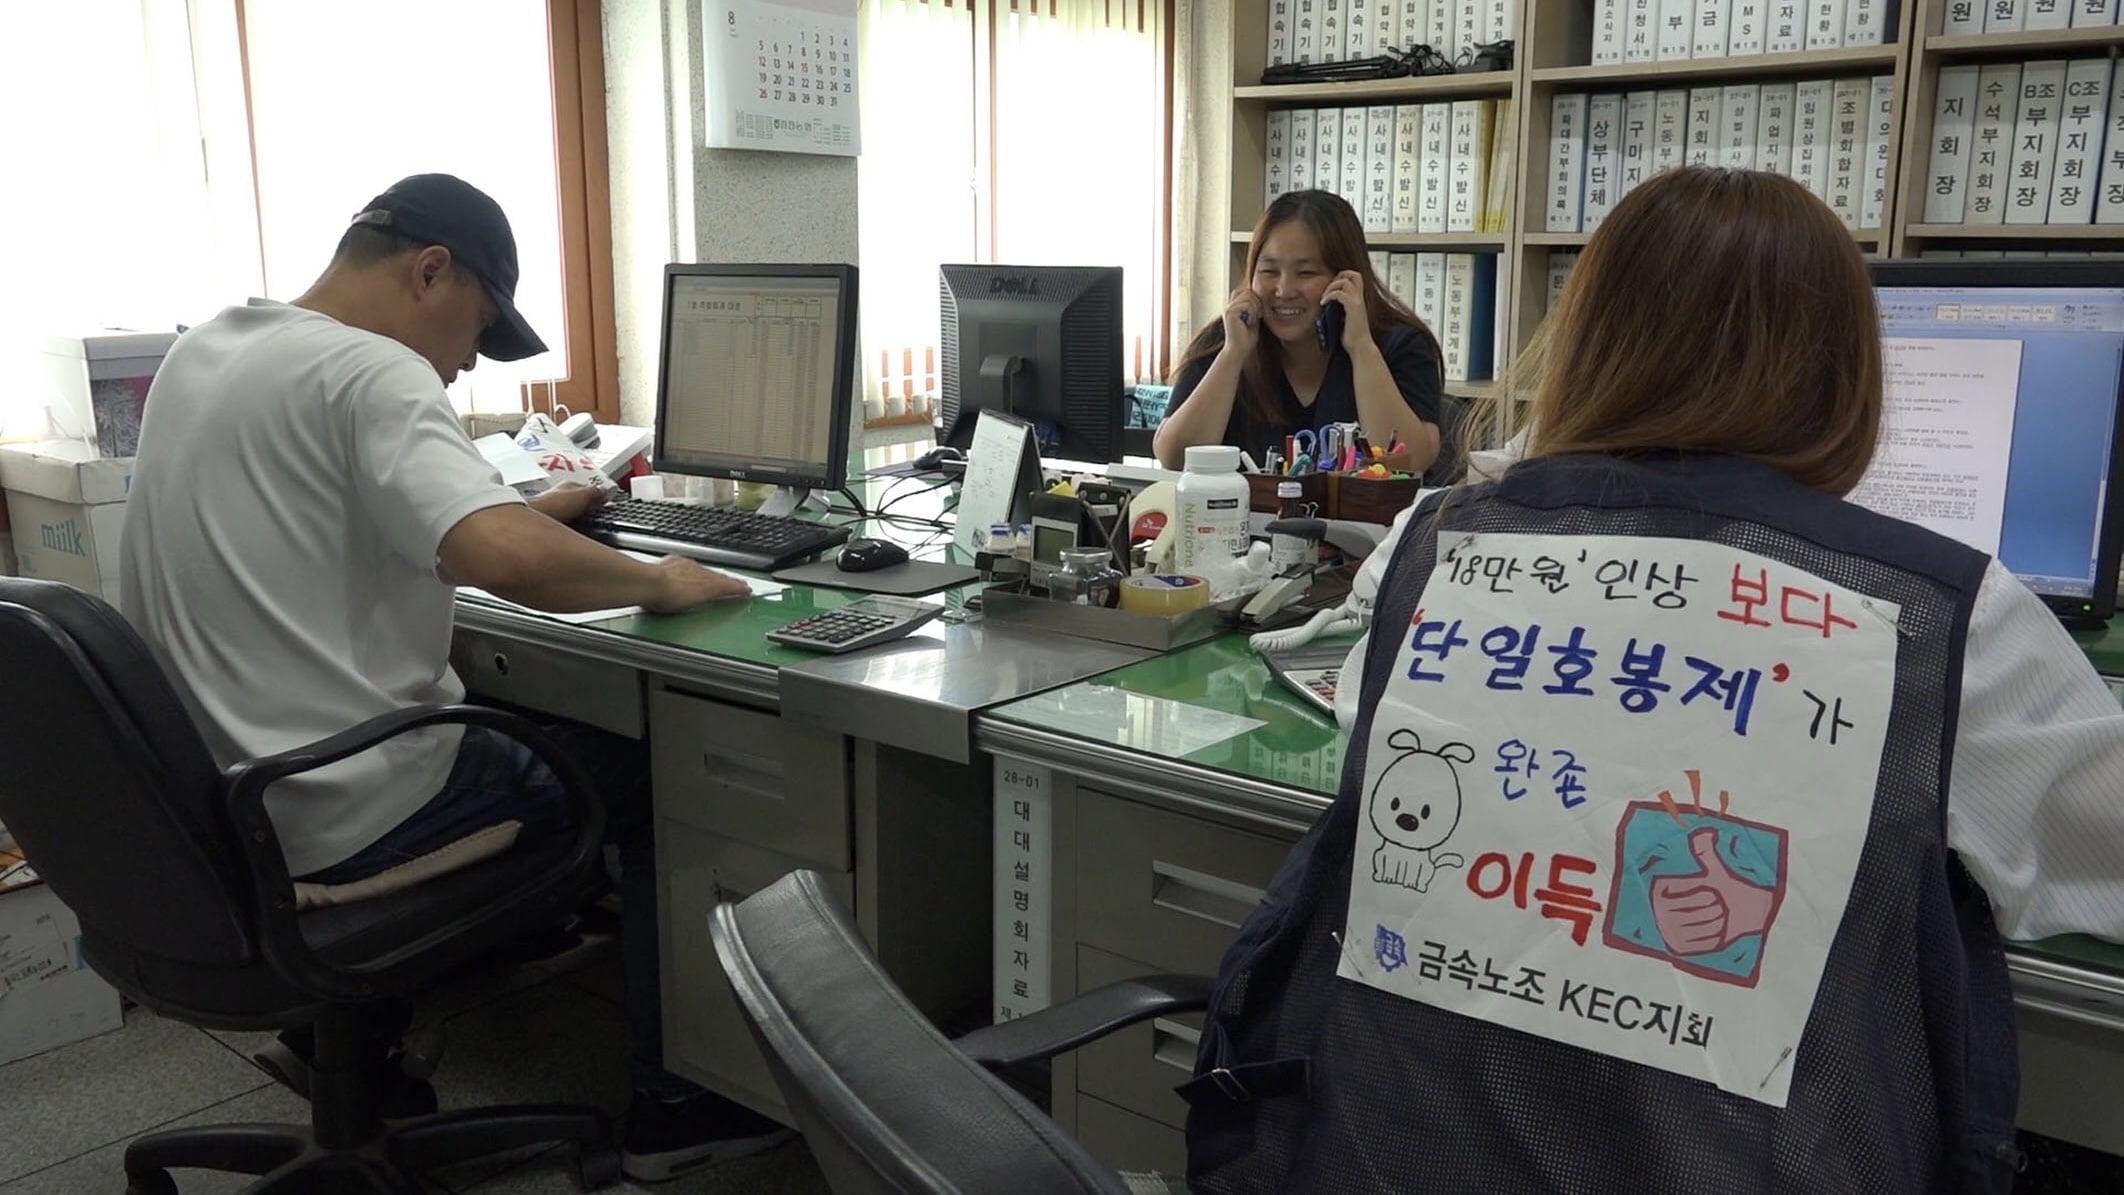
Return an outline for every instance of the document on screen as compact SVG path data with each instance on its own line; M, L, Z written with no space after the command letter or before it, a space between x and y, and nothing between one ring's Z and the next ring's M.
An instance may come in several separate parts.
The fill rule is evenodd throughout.
M1884 415L1881 436L1871 468L1849 497L1854 503L1912 522L1996 556L1999 549L2017 400L2022 344L2018 339L1915 338L1889 337L1883 340Z

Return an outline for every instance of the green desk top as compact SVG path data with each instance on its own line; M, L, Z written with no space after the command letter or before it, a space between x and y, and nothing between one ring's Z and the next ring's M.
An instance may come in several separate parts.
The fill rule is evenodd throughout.
M2119 615L2105 630L2076 632L2074 636L2100 673L2113 678L2124 677L2124 615Z

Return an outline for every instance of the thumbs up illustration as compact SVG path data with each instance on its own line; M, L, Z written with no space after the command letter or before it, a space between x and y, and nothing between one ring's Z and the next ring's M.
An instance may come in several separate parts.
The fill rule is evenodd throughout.
M1688 834L1689 849L1703 870L1697 874L1660 876L1651 883L1650 899L1654 920L1670 951L1681 956L1719 951L1744 936L1766 930L1775 904L1775 889L1749 880L1733 872L1717 849L1718 831L1702 826Z

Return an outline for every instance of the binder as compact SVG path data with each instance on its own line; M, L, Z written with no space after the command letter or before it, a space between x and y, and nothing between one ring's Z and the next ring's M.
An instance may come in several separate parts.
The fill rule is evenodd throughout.
M1448 195L1447 232L1478 232L1483 201L1487 190L1487 171L1495 111L1494 102L1485 100L1459 100L1451 104L1451 171Z
M1342 174L1342 124L1343 110L1339 108L1323 108L1316 111L1314 188L1339 193Z
M1517 43L1519 7L1517 0L1488 0L1481 42L1492 43L1509 40Z
M1807 18L1809 9L1807 0L1765 0L1766 21L1764 53L1796 53L1806 49ZM1974 4L1978 0L1965 0Z
M1405 104L1395 107L1395 146L1393 176L1393 204L1390 222L1390 233L1406 235L1417 234L1420 181L1422 109L1421 105Z
M1315 146L1317 123L1315 111L1308 109L1289 110L1290 119L1288 159L1289 163L1288 190L1313 190L1318 154Z
M2099 169L2113 64L2105 57L2070 61L2066 74L2064 106L2048 210L2049 224L2089 224L2094 214L2095 182Z
M1692 49L1695 0L1657 0L1659 27L1656 46L1656 60L1661 62L1690 59Z
M1280 195L1291 189L1291 147L1292 113L1288 110L1272 110L1267 115L1264 147L1265 171L1264 208Z
M2021 64L1999 63L1980 66L1975 124L1971 144L1971 168L1964 219L1966 224L2000 224L2004 220L2019 103Z
M1845 0L1809 0L1809 22L1806 34L1805 49L1811 51L1842 48Z
M1384 250L1368 250L1367 256L1371 271L1375 278L1379 279L1383 287L1389 274L1389 253Z
M1946 0L1943 18L1942 36L1968 36L1980 34L1983 30L1985 11L1985 0Z
M1490 0L1457 0L1455 20L1453 58L1457 64L1462 54L1471 52L1473 47L1481 40Z
M1589 96L1586 120L1586 162L1581 224L1582 231L1593 232L1619 199L1618 188L1623 97L1615 94Z
M1886 0L1847 0L1842 42L1846 48L1882 45L1884 40ZM2070 0L2037 0L2045 3L2062 4Z
M2024 18L2022 28L2029 31L2066 29L2070 26L2074 0L2022 0Z
M1412 311L1416 313L1416 254L1396 252L1389 255L1389 265L1385 281L1389 293Z
M1618 200L1650 176L1653 159L1654 127L1657 93L1649 91L1630 92L1624 98L1617 191Z
M2107 26L2117 24L2118 6L2117 0L2075 0L2071 7L2070 18L2070 28ZM1965 0L1955 0L1956 4Z
M1766 0L1731 0L1731 14L1729 23L1728 56L1737 57L1761 55L1764 51L1766 30Z
M1341 124L1341 144L1339 162L1339 181L1334 188L1361 218L1364 211L1364 177L1367 134L1367 114L1364 108L1351 107L1342 109Z
M2005 206L2004 224L2013 225L2046 223L2057 142L2061 128L2066 65L2063 60L2041 60L2022 64L2019 105Z
M1428 0L1424 43L1450 60L1454 56L1455 48L1452 44L1459 0Z
M1593 65L1616 65L1624 62L1625 25L1625 0L1596 0L1592 40L1591 61Z
M1865 180L1862 186L1859 220L1861 229L1883 229L1888 181L1888 166L1895 135L1895 105L1894 76L1873 76L1869 86L1869 125L1865 149Z
M1395 109L1392 105L1374 105L1365 110L1365 141L1363 159L1363 205L1360 209L1364 230L1369 234L1391 233L1394 191Z
M1401 19L1406 0L1372 0L1372 11L1370 23L1372 32L1371 44L1366 56L1377 57L1402 48L1399 40Z
M2106 110L2106 134L2100 164L2094 222L2105 225L2124 224L2124 71L2113 72Z
M1445 381L1487 380L1491 376L1494 352L1496 258L1491 255L1457 253L1445 255L1445 306L1442 341Z
M1737 84L1724 87L1721 94L1718 154L1717 161L1721 166L1732 169L1752 169L1755 164L1757 128L1759 113L1760 86L1756 84Z
M1345 26L1347 11L1347 0L1318 0L1319 10L1319 40L1320 62L1334 62L1344 60Z
M1691 88L1688 93L1688 119L1686 137L1686 162L1690 165L1712 165L1718 158L1719 122L1724 90L1718 86Z
M1399 12L1398 31L1394 40L1395 49L1405 52L1425 41L1427 23L1432 0L1399 0Z
M1321 61L1319 42L1319 0L1291 0L1295 12L1292 39L1292 61L1299 64L1312 64Z
M1492 101L1495 107L1486 188L1481 219L1478 224L1479 231L1501 234L1507 230L1516 166L1516 127L1513 116L1513 100Z
M1423 252L1416 254L1416 313L1439 341L1443 351L1445 343L1444 327L1445 305L1445 255L1441 252Z
M1865 152L1870 125L1870 81L1864 78L1845 78L1834 81L1828 174L1829 204L1848 229L1859 228L1863 192L1867 171Z
M1684 164L1686 159L1689 92L1677 89L1656 92L1651 160L1646 174L1648 178L1665 170Z
M1419 234L1440 234L1447 231L1448 197L1451 173L1451 106L1447 103L1434 103L1423 106L1420 191L1418 212Z
M1695 0L1694 26L1691 53L1693 59L1708 59L1725 57L1727 53L1729 16L1732 6L1741 0Z
M1269 7L1269 34L1267 64L1273 66L1292 62L1293 47L1292 43L1293 33L1292 23L1294 0L1271 0Z
M1346 60L1357 60L1370 56L1373 50L1372 10L1378 0L1344 0L1344 19L1343 24L1344 46L1342 57Z
M1624 62L1629 63L1648 63L1658 60L1660 0L1624 0L1625 27L1624 32Z
M1761 85L1757 128L1755 169L1786 176L1792 174L1792 121L1796 98L1796 85L1791 83L1767 83Z
M2025 11L2022 0L1989 0L1984 20L1984 33L2015 32L2023 30L2025 21Z
M1544 228L1550 233L1575 233L1581 231L1584 173L1585 137L1588 97L1581 93L1557 94L1553 99L1549 143L1549 185Z
M1979 70L1975 65L1946 66L1939 71L1922 221L1929 224L1960 224L1964 219L1969 183Z
M1571 272L1579 256L1576 251L1550 251L1546 269L1546 292L1544 314L1557 310Z
M1833 101L1833 85L1829 80L1802 81L1796 85L1793 127L1793 177L1813 194L1827 202L1828 197L1829 151Z

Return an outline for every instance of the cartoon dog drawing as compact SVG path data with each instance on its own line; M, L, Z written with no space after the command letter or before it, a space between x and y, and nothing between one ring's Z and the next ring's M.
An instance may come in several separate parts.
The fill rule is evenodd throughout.
M1367 802L1371 824L1384 840L1372 856L1374 880L1425 892L1440 869L1465 865L1462 855L1439 851L1456 829L1462 808L1461 788L1453 762L1473 763L1475 753L1466 743L1449 743L1432 752L1424 749L1417 733L1405 729L1391 732L1387 742L1401 753L1380 774Z

